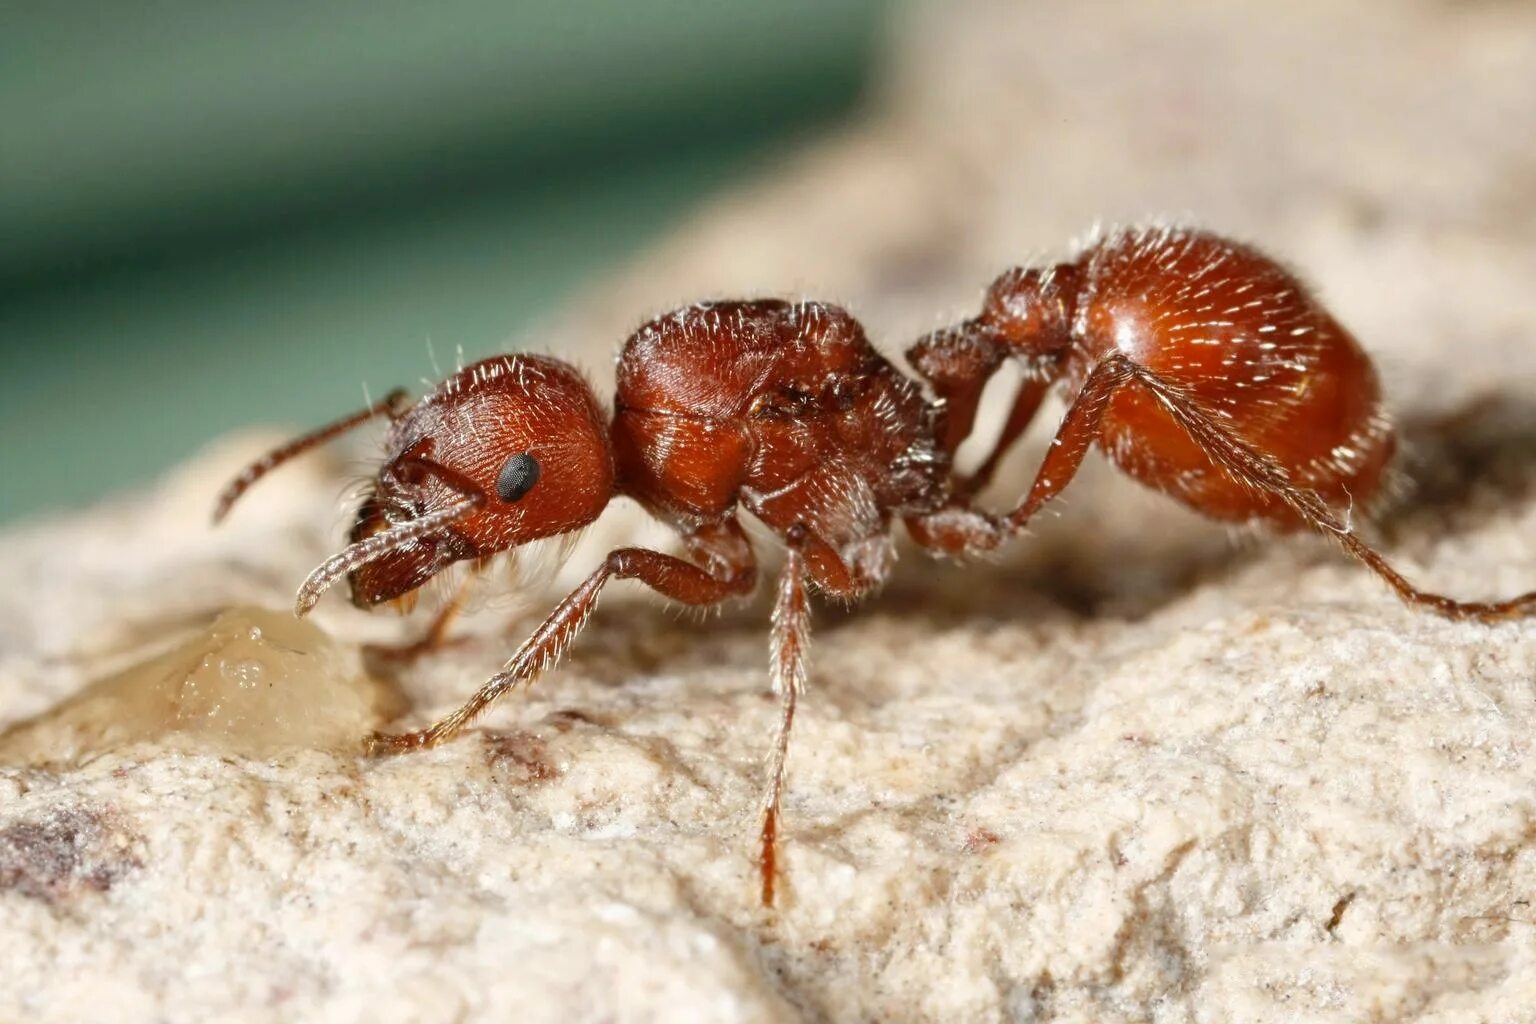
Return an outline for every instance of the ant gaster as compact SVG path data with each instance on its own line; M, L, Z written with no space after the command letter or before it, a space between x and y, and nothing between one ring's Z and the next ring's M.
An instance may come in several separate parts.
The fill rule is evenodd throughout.
M779 536L788 550L774 600L770 673L782 707L761 809L761 897L774 902L780 800L790 728L806 677L807 583L826 595L857 599L883 583L893 560L892 524L899 517L919 546L948 557L983 554L1020 532L1035 512L1068 484L1095 442L1126 473L1213 519L1320 531L1383 578L1403 600L1446 616L1494 621L1536 611L1536 592L1500 602L1460 602L1415 588L1351 531L1347 512L1376 495L1395 442L1373 366L1354 340L1285 269L1251 247L1194 229L1154 227L1111 232L1057 267L1009 270L992 283L978 316L921 339L907 354L936 401L875 351L856 320L834 305L767 300L700 304L651 320L629 338L620 355L611 421L584 379L563 361L535 355L501 356L460 370L412 406L399 393L265 456L232 482L219 500L218 519L254 481L282 462L375 416L389 416L388 458L358 516L349 547L314 570L298 591L296 613L305 615L326 588L346 575L354 603L364 607L409 595L443 568L580 528L594 520L614 496L626 495L678 532L685 558L633 546L613 550L463 707L421 731L374 737L377 752L424 748L453 736L500 695L557 662L590 616L607 581L632 578L683 604L706 607L753 591L757 563L739 516L746 511ZM1068 399L1068 409L1023 503L999 516L972 501L1054 386ZM995 448L969 476L955 473L952 456L970 433L984 386L1006 359L1020 361L1026 372ZM452 603L435 623L427 644L440 640Z

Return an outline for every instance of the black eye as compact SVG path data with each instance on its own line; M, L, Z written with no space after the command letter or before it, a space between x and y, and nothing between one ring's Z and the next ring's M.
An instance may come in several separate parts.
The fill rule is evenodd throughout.
M496 482L496 489L499 497L506 502L516 502L526 495L539 479L540 473L540 464L530 453L520 453L510 456L499 472Z

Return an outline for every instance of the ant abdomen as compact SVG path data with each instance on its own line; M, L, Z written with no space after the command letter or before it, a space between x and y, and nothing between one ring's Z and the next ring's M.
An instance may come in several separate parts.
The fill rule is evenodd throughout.
M1056 274L1073 285L1054 305L1067 319L1060 371L1068 389L1080 388L1093 368L1115 353L1154 375L1253 450L1273 461L1293 483L1311 490L1336 509L1371 501L1395 446L1374 367L1354 339L1285 268L1253 248L1206 232L1170 227L1119 231L1090 246ZM1258 520L1289 529L1303 522L1282 499L1247 485L1219 466L1154 390L1133 382L1109 395L1099 430L1098 444L1119 467L1140 481L1177 498L1209 517L1229 521ZM1017 298L1010 304L988 302L989 310L1039 306ZM1039 287L1016 275L1020 288Z

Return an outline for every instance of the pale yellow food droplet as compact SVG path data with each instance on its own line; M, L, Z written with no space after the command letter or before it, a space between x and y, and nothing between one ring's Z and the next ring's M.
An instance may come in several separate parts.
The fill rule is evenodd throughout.
M363 673L353 650L335 643L313 623L295 620L288 613L237 607L221 614L195 636L174 649L96 683L52 709L0 735L0 761L27 764L66 764L105 750L144 742L254 757L296 749L361 750L363 737L388 718L399 698Z
M256 658L226 658L219 660L221 677L229 683L243 689L250 689L263 684L265 671L263 662ZM252 629L252 640L260 637L259 630Z

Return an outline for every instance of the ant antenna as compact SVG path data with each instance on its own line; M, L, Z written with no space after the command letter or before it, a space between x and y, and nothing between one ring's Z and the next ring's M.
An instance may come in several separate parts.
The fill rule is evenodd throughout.
M404 389L395 389L379 402L370 404L363 409L315 430L269 452L248 466L228 484L217 500L212 517L213 524L221 522L241 496L255 483L280 465L353 429L382 414L396 415L407 398Z

